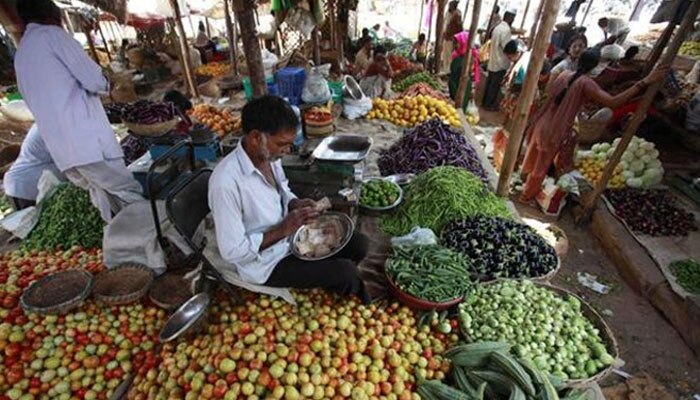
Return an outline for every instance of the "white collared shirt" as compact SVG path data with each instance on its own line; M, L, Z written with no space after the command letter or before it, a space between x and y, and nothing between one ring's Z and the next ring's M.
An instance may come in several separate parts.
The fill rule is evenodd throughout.
M290 253L289 241L284 239L261 251L260 247L262 243L264 233L280 223L287 214L289 202L297 197L290 190L280 161L272 162L272 169L279 190L269 183L262 174L253 164L242 145L240 145L217 165L210 179L208 197L215 228L217 245L222 258L227 262L235 266L240 277L245 281L256 284L264 284L277 264ZM221 271L226 279L226 271Z
M506 45L512 38L511 26L506 22L502 20L494 29L492 33L490 49L490 55L487 69L491 72L495 72L507 70L510 66L511 62L505 54L504 49Z
M30 23L22 37L15 58L15 68L18 86L23 98L34 116L40 134L57 167L63 172L70 168L123 157L123 153L116 139L101 102L99 94L108 93L108 83L102 72L101 67L88 57L80 44L67 32L59 26Z

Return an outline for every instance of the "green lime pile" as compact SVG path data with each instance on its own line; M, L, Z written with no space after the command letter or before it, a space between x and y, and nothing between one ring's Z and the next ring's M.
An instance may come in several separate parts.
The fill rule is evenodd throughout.
M399 197L400 193L399 187L393 182L386 180L371 180L361 185L360 200L360 204L364 206L375 208L387 207L395 203Z

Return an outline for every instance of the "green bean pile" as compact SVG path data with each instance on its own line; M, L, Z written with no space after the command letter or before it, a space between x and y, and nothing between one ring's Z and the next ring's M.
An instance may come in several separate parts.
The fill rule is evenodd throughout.
M451 166L439 166L431 169L417 176L415 180L405 189L404 200L395 212L384 217L381 222L383 230L389 235L396 236L408 233L412 228L417 226L431 229L437 233L441 232L444 226L452 220L477 215L512 217L504 201L491 192L478 177L465 169Z
M468 261L462 254L438 245L405 247L401 246L394 246L392 257L387 260L386 269L388 274L396 285L403 291L415 297L432 302L443 302L451 300L466 294L471 286L468 269Z
M42 203L39 221L23 243L22 248L26 250L53 249L60 246L65 249L78 245L84 248L94 248L102 246L103 227L104 223L100 216L99 211L92 205L88 192L71 184L64 183L60 185L50 197L46 198Z
M694 294L700 294L700 263L693 259L687 259L685 260L675 261L670 264L670 267L678 282L684 289Z

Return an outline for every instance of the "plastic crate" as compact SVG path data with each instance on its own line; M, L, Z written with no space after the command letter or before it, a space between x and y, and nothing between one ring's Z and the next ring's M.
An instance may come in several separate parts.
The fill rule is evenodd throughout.
M343 99L344 95L344 81L338 81L338 82L327 80L328 82L329 88L331 92L333 101L336 104L342 104Z
M211 161L216 162L219 152L219 144L218 140L205 144L194 144L195 160ZM159 144L150 146L149 151L152 159L155 160L170 149L173 145ZM176 153L183 156L187 150L184 146Z
M290 104L295 105L301 104L301 98L306 76L306 72L304 68L294 67L287 67L278 71L276 75L276 81L278 88L279 96L287 98Z

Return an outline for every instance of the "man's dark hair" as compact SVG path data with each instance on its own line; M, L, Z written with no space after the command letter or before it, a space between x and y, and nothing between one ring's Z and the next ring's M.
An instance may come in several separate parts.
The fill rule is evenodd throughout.
M514 13L506 11L504 14L503 19L505 21L511 23L514 21L516 15Z
M418 39L420 41L424 41L426 39L426 35L424 33L420 33L422 34L419 34Z
M60 22L60 13L57 5L51 0L18 0L16 3L16 10L19 17L25 24L33 23L48 24L56 22ZM59 20L56 21L57 17Z
M247 134L254 130L256 130L273 135L283 130L290 129L296 130L299 124L299 120L291 106L285 100L278 96L266 95L265 96L252 100L245 105L242 110L242 126L244 134Z
M163 98L163 102L171 102L183 113L193 108L193 106L191 102L185 95L180 92L176 90L171 90L166 92Z
M363 28L362 31L362 36L360 37L369 37L369 29L367 28Z
M385 47L381 45L379 45L374 48L374 55L382 54L386 55L387 53L387 51Z
M639 52L640 50L638 46L630 46L632 47L628 48L623 59L626 60L633 60Z
M451 11L457 10L459 2L453 0L452 2L451 0L448 6L448 10Z
M494 9L494 14L499 14L500 12L500 6L496 5Z
M379 30L381 27L381 25L379 24L375 24L373 27L374 30Z

